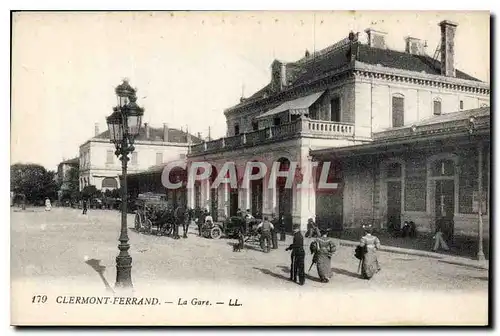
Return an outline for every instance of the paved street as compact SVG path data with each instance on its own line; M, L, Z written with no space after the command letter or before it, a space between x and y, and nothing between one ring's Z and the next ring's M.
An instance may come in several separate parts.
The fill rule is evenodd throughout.
M212 284L218 288L229 286L245 289L283 290L322 293L333 291L349 293L370 291L380 293L390 292L397 293L443 293L476 294L486 304L488 284L488 271L474 267L451 264L439 259L381 252L379 258L383 270L370 281L360 279L357 274L358 263L354 257L352 248L340 246L333 258L334 275L330 283L318 283L315 266L310 272L305 286L301 287L288 280L290 254L284 250L292 238L287 236L287 243L280 242L280 248L268 254L262 253L256 245L236 254L232 250L232 240L225 239L213 240L198 237L193 226L188 239L174 240L168 237L150 236L129 231L133 267L132 274L135 288L144 288L152 283L181 283L193 285L197 283ZM91 210L86 217L80 210L55 208L50 213L40 209L29 209L24 212L11 211L11 276L13 282L62 283L69 285L83 282L88 285L102 286L102 282L97 273L83 261L85 257L99 259L106 268L104 275L113 287L115 278L115 258L118 253L117 249L120 220L120 215L118 211ZM309 253L306 258L306 270L310 267L311 257ZM129 215L129 227L133 226L133 215Z
M84 257L101 259L103 265L108 267L105 273L110 280L114 279L114 268L117 249L120 219L118 211L90 210L88 216L81 215L78 209L56 209L47 213L40 208L25 212L12 212L12 278L24 277L65 278L88 276L90 281L100 281L90 268L84 264ZM232 240L227 239L213 240L198 237L193 226L188 239L174 240L168 237L150 236L129 231L134 278L155 280L172 279L201 279L219 282L229 282L280 287L296 285L287 281L289 266L289 252L283 251L292 240L288 235L286 242L280 242L280 248L268 254L262 253L257 245L251 244L243 252L232 253ZM470 266L455 265L431 258L381 252L379 258L383 270L370 281L359 279L357 275L357 261L353 256L353 248L340 246L333 258L334 278L327 284L316 282L317 273L313 266L307 285L312 287L375 288L452 290L457 289L487 291L487 271ZM309 253L306 258L306 269L310 264L311 258ZM133 215L129 215L129 226L133 226Z

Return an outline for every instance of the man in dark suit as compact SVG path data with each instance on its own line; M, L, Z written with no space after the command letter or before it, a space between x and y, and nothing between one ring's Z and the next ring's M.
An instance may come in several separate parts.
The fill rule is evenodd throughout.
M293 229L294 233L293 242L286 250L287 251L292 250L291 256L290 279L295 282L297 281L297 276L299 279L299 284L304 286L305 280L305 268L304 261L305 257L304 242L304 238L300 230L300 225L294 224Z

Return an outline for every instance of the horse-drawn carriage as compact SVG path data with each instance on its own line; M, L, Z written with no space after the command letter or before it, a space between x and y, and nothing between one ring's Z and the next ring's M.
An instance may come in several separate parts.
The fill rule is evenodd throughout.
M165 195L161 194L145 193L147 194L139 194L136 203L135 228L138 232L161 235L169 235L173 232L174 226L174 213L172 208L168 205Z

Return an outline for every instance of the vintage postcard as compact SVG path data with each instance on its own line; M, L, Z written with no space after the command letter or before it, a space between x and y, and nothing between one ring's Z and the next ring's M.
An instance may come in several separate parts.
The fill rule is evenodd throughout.
M11 325L164 326L312 326L489 325L490 193L491 140L490 79L490 13L486 11L218 11L42 12L12 11L12 82L10 194L11 268Z

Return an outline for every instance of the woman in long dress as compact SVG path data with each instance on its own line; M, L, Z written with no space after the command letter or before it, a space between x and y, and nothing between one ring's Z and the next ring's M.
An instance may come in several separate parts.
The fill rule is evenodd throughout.
M332 275L331 264L331 258L333 254L336 250L336 246L332 239L327 236L328 230L321 230L321 237L316 238L311 244L310 247L311 253L315 254L313 255L313 261L316 262L318 275L319 275L321 282L328 282Z
M367 279L371 279L375 273L377 273L380 269L379 263L377 257L376 251L381 247L380 241L378 237L372 235L372 229L371 225L369 226L363 226L365 233L365 235L361 238L359 246L364 250L363 256L361 260L361 274L363 278Z
M45 201L45 211L50 211L51 209L51 203L49 198L46 198Z

